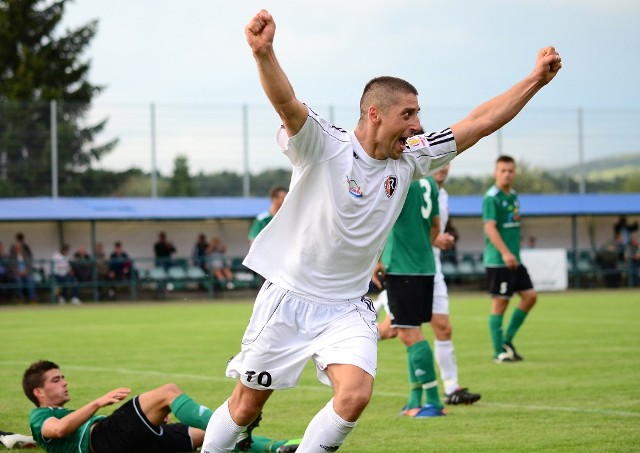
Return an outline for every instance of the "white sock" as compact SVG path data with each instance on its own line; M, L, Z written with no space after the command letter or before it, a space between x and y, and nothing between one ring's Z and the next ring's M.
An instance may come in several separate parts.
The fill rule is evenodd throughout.
M434 343L434 356L440 372L441 379L443 382L445 394L451 394L459 387L458 380L458 371L454 348L452 340L443 341L435 340Z
M342 419L335 411L333 407L333 397L325 407L318 412L308 425L303 437L300 445L297 450L302 453L325 453L328 451L335 451L344 441L347 436L353 429L356 425L356 422L348 422Z
M379 294L377 298L374 302L374 307L376 311L376 312L380 312L381 309L384 308L386 313L388 313L388 301L387 294L386 290L382 290Z
M219 408L215 410L208 423L201 452L204 453L216 453L233 452L239 435L246 427L240 426L235 423L231 417L227 399Z

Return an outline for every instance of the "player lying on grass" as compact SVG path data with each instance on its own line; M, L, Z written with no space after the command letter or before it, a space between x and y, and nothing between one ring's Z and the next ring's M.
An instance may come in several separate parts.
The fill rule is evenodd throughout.
M183 452L194 451L202 445L206 428L213 411L191 399L176 384L167 384L134 397L108 416L95 414L100 408L121 402L131 394L131 388L117 388L76 410L63 408L70 399L67 382L58 365L50 361L43 360L34 363L25 371L22 382L24 393L37 407L30 412L29 422L33 437L47 452L57 453L62 452L101 453ZM252 437L251 432L258 424L260 416L239 438L235 451L267 452L294 452L299 442L286 440L275 440L263 437ZM171 411L182 423L167 423Z

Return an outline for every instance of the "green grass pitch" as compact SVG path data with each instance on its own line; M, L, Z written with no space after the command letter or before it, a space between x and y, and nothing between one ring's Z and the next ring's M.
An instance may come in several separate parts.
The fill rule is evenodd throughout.
M490 300L482 293L451 293L451 313L461 384L482 395L482 400L474 406L449 406L447 417L417 420L397 416L407 396L406 353L398 339L380 343L378 371L372 401L340 451L349 452L408 452L565 451L588 452L640 451L640 292L596 290L541 294L537 305L514 340L525 362L499 365L492 363L487 321ZM76 408L116 387L128 386L137 394L167 382L175 382L198 401L215 409L232 391L233 381L224 377L225 363L237 350L251 311L251 300L197 301L143 303L85 304L81 306L0 306L0 430L29 434L27 415L33 406L21 392L21 373L33 360L48 359L58 363L68 379L72 400L67 407ZM297 388L275 393L265 408L263 421L255 433L276 438L300 437L310 419L331 396L330 389L318 383L312 366L308 366ZM433 338L429 327L424 326L427 337ZM111 413L114 405L99 412Z

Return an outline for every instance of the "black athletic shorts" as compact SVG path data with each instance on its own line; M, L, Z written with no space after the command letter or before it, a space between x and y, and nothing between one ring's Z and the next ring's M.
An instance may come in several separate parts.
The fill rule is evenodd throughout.
M432 315L434 280L434 276L414 276L387 274L385 277L385 288L387 292L392 327L419 327L424 323L430 322Z
M489 294L493 297L509 300L515 292L525 291L533 289L532 283L526 267L520 263L515 270L511 270L506 267L486 267L487 282L489 290Z
M165 424L158 426L151 424L142 411L137 396L127 402L107 417L99 421L95 424L91 433L91 447L95 453L181 453L194 451L191 438L188 431L188 426L181 423Z

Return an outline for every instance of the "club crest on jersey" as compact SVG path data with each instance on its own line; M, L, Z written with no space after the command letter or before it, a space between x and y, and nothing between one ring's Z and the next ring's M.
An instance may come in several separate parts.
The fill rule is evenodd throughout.
M406 142L407 148L423 147L427 146L427 141L425 136L423 135L419 135L417 136L413 136L408 138Z
M388 198L391 198L395 192L397 185L398 180L397 176L393 175L392 175L385 178L384 183L385 192Z
M351 179L347 176L346 178L350 195L356 198L361 198L363 195L361 187L359 186L355 180Z

